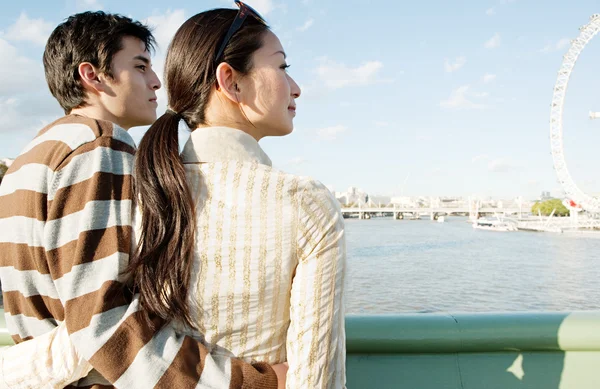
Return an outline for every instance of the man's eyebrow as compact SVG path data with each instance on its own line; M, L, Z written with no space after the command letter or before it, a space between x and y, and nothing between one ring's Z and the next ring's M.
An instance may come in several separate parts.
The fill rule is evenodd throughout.
M148 65L150 65L150 60L147 58L141 55L138 55L133 58L135 60L139 60L143 62Z
M285 52L280 50L278 52L277 50L274 54L273 52L273 55L280 54L278 53L283 54L285 60L287 57L287 56Z

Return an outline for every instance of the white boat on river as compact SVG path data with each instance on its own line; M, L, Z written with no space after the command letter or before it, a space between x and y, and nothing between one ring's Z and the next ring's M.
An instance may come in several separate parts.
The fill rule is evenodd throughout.
M489 219L485 218L481 218L473 221L473 228L477 229L495 231L505 232L510 231L518 231L516 224L510 221L499 219L501 218Z

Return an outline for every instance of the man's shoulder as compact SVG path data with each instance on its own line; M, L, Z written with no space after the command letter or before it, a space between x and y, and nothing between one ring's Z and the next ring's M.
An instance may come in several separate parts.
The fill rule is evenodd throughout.
M135 148L135 143L127 131L112 123L104 120L100 120L77 115L68 115L60 118L43 128L34 139L32 143L48 140L61 142L67 144L72 151L99 138L113 138L130 146Z
M129 134L124 130L110 122L98 120L76 115L68 115L58 119L44 127L26 147L15 161L13 170L17 170L22 165L31 163L44 164L54 171L66 158L89 145L97 143L129 152L133 154L135 150L135 143Z

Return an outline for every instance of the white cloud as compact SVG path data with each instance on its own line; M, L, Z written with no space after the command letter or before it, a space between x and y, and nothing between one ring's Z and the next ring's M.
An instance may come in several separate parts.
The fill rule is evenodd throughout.
M566 38L564 38L560 40L556 43L556 49L559 50L567 47L570 43L570 39Z
M476 163L480 161L487 160L489 158L488 155L484 154L480 155L478 155L472 158L472 163Z
M547 44L542 50L541 48L540 52L545 53L563 50L564 49L568 47L571 41L567 38L563 38L556 42L557 43Z
M302 100L305 101L314 100L318 100L323 98L327 95L328 89L324 87L323 83L317 80L315 80L309 84L305 84L299 85L302 92ZM339 105L344 107L344 102L340 102Z
M485 84L489 83L495 80L497 75L493 74L486 73L483 77L482 79Z
M440 107L447 109L481 109L487 107L483 104L474 102L470 100L470 97L474 97L479 98L484 97L479 94L469 93L470 85L464 85L454 90L449 98L440 102Z
M253 0L252 5L253 8L263 15L267 15L268 14L275 8L274 4L272 0Z
M304 24L304 25L296 29L299 30L297 31L303 32L309 29L314 23L314 19L310 18L312 19L307 20Z
M378 78L378 74L383 67L382 63L378 61L372 61L366 62L355 68L349 67L344 64L333 61L326 58L321 58L321 64L317 67L316 72L324 84L327 88L335 89L350 86L357 86L368 85L380 82L389 82L392 80L383 80Z
M292 165L296 166L301 165L307 162L305 158L301 157L297 157L292 159L287 162L287 165Z
M62 116L62 111L57 102L48 94L43 95L29 95L22 98L8 97L0 97L0 112L2 112L2 119L0 122L0 133L13 133L17 136L23 138L31 138L46 125L52 121ZM32 115L32 107L35 107L35 115ZM15 153L19 151L15 149Z
M321 85L315 81L309 84L305 84L299 85L302 94L302 98L304 101L320 99L324 97L326 93L326 89Z
M103 5L96 0L76 0L76 7L78 11L97 10L101 10L103 9Z
M496 6L491 7L489 8L485 11L486 15L491 16L496 14L496 12L497 8L501 6L505 6L511 3L513 3L517 0L500 0L499 4Z
M38 90L41 88L47 90L43 68L41 61L35 61L19 54L16 48L6 41L0 38L0 97L8 95L19 94L19 93L26 94L30 91Z
M169 10L164 14L151 16L142 21L153 29L153 34L156 39L158 47L153 59L153 68L161 80L164 80L164 68L166 53L168 46L179 27L186 21L185 11L181 9ZM159 115L166 109L167 101L166 89L163 87L157 91L157 100L158 104L157 111Z
M148 25L153 29L153 34L155 37L161 52L166 52L168 45L178 29L186 20L185 12L182 8L177 10L168 10L164 15L154 15L147 18L142 22Z
M488 49L492 49L497 47L499 46L501 42L501 38L499 33L496 33L494 36L487 41L485 42L484 47Z
M4 39L0 38L0 112L2 116L0 123L0 133L13 133L16 141L32 138L45 124L63 115L62 111L56 101L51 97L45 80L43 68L40 60L33 60L22 55L17 48Z
M18 100L14 98L0 98L0 110L2 113L2 124L0 124L0 132L15 130L18 122L19 122L18 105L19 107Z
M336 126L328 127L316 130L318 140L330 141L335 140L339 134L340 134L347 131L347 127L346 127L342 125L338 125Z
M488 169L490 172L499 173L506 172L518 169L518 165L508 158L498 158L493 160L488 163Z
M44 46L49 36L53 29L53 24L41 18L37 19L30 19L25 12L22 12L17 20L13 25L9 27L4 37L8 40L13 41L24 41L31 42L37 45Z
M456 71L463 67L466 63L466 57L462 56L460 56L455 59L453 63L452 63L447 59L445 59L445 64L444 64L446 72L451 73Z
M380 127L385 127L389 126L389 122L385 121L376 121L374 122L375 126Z

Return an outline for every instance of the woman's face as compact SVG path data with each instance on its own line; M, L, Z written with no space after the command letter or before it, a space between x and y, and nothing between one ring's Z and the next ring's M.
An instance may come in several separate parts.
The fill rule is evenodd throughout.
M300 88L287 72L287 66L284 50L277 36L268 30L263 37L263 46L253 54L252 61L253 67L249 74L240 80L243 96L243 110L249 120L258 130L261 136L280 136L290 134L293 129L293 119L296 114L296 104L295 99L299 97L301 92Z

